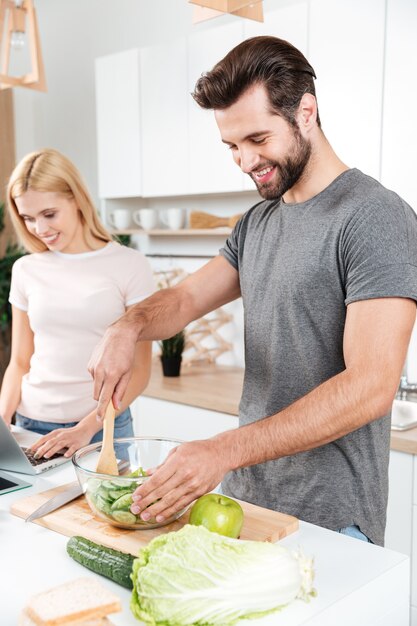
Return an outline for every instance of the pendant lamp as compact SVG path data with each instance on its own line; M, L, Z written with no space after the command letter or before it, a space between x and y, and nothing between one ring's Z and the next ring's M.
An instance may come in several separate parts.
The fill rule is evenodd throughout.
M263 9L262 0L189 0L190 3L195 5L193 15L193 23L197 23L209 19L223 15L227 13L245 18L263 22Z
M0 0L0 90L18 86L46 92L46 83L36 14L32 0ZM29 49L30 67L28 72L19 76L13 75L10 71L10 60L11 54L19 54L19 50L25 46L25 39Z

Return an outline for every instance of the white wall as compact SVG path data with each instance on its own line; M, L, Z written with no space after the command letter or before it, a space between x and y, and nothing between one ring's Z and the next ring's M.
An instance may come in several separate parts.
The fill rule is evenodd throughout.
M310 22L317 24L316 37L310 37L307 43L307 53L318 75L317 90L324 128L333 142L333 130L342 127L347 143L340 157L347 160L350 166L359 166L397 192L417 208L417 187L414 183L416 128L407 110L413 106L416 84L412 79L412 62L417 53L416 23L417 0L264 0L264 12L302 2L308 3ZM225 16L192 26L192 6L185 0L35 0L38 17L48 88L47 94L24 89L14 89L17 159L32 150L45 146L55 147L69 156L83 173L93 197L97 198L97 160L94 81L94 58L131 48L161 43L191 33L196 33L241 19L233 16ZM257 200L256 191L240 195L180 198L182 205L201 210L216 211L216 205L226 210L226 214L242 212ZM360 142L362 128L367 119L375 130L372 143L373 157L368 168ZM363 59L371 58L379 73L364 77L352 88L349 72L355 76L359 75ZM369 44L366 49L357 45L359 35L364 42L361 16L375 15L375 28L364 33ZM332 103L332 92L340 87L344 96L340 101L340 116L337 107L329 106L326 110L326 102ZM369 92L375 82L375 88L371 102L361 97L363 87ZM417 364L417 339L411 359ZM255 22L248 21L247 33L256 28ZM153 207L156 201L145 202Z
M94 58L129 48L159 43L191 33L196 33L242 19L227 15L192 26L192 6L185 0L34 0L39 23L48 89L46 94L20 88L14 89L17 159L32 150L45 146L55 147L73 159L83 173L93 197L97 198L97 165L94 72ZM369 40L391 77L405 72L409 65L404 54L408 51L413 58L415 50L413 20L417 4L415 0L332 0L263 0L265 14L275 8L307 2L310 7L310 19L322 25L321 41L308 40L307 54L316 70L318 98L322 105L323 125L332 140L332 121L326 110L327 91L340 84L352 65L369 52L357 48L356 42L363 12L374 13L379 22L387 14L386 38L389 43L393 28L403 30L402 50L385 58L382 45L376 45L369 32ZM384 182L412 202L417 195L401 189L406 183L408 168L402 169L402 181L398 184L398 159L384 160L382 171L376 172L374 167L363 168L372 175L381 175ZM353 166L362 166L360 148L355 149L358 130L356 121L347 116L334 122L344 127L344 135L353 137L351 144L340 156ZM385 101L388 107L400 102L381 90L379 107L375 109L375 116L381 115ZM350 92L350 83L346 84L346 99L352 98L352 110L361 108L360 98ZM402 133L409 118L405 114L398 117ZM346 20L346 35L340 38L340 19ZM257 27L257 22L246 20L248 34ZM384 128L385 136L396 135L397 128ZM338 59L337 72L333 64L333 59ZM376 23L375 30L383 32ZM318 51L320 61L315 60Z
M97 198L97 185L94 74L94 59L99 56L147 44L183 34L191 27L191 6L183 0L35 0L47 81L48 90L46 94L24 89L14 89L17 158L39 147L49 146L57 148L73 159L82 172L93 195Z

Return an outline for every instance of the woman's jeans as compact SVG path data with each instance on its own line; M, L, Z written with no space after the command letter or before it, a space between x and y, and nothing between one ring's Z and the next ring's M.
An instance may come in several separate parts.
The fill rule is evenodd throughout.
M46 422L27 418L17 413L16 414L16 425L30 431L35 432L41 435L45 435L50 432L59 428L68 428L76 426L79 422L74 422L61 424L53 422ZM116 417L114 425L114 438L134 437L133 426L133 422L130 410L128 407L126 410ZM90 443L94 443L102 441L103 435L103 431L102 429L94 435L90 442Z

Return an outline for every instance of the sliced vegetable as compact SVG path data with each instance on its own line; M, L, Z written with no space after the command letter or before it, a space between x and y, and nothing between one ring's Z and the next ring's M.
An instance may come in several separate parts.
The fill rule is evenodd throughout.
M120 510L115 510L117 511L112 511L112 516L114 520L120 523L127 524L131 525L137 523L138 518L137 517L137 516L132 513L128 511Z
M130 510L132 503L132 494L140 483L136 478L146 477L148 473L140 467L126 476L137 480L128 481L116 478L99 480L95 478L90 478L87 485L86 496L90 504L95 511L102 516L122 524L137 525L135 524L148 525L139 516L135 516Z
M151 625L180 626L226 626L237 623L240 619L257 618L280 609L297 598L307 600L316 593L312 588L313 574L312 559L307 559L300 554L294 555L282 546L265 542L237 540L209 531L203 526L187 525L180 530L161 535L140 550L138 558L134 560L132 578L134 587L130 606L135 617Z
M110 579L124 587L132 589L132 584L131 575L134 556L95 543L81 536L73 536L67 543L67 553L77 562L94 572Z

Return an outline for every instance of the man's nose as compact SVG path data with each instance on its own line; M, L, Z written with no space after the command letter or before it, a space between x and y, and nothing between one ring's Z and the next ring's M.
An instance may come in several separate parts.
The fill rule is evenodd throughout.
M244 173L248 174L256 167L259 162L259 156L256 151L250 148L241 148L239 151L239 165Z

